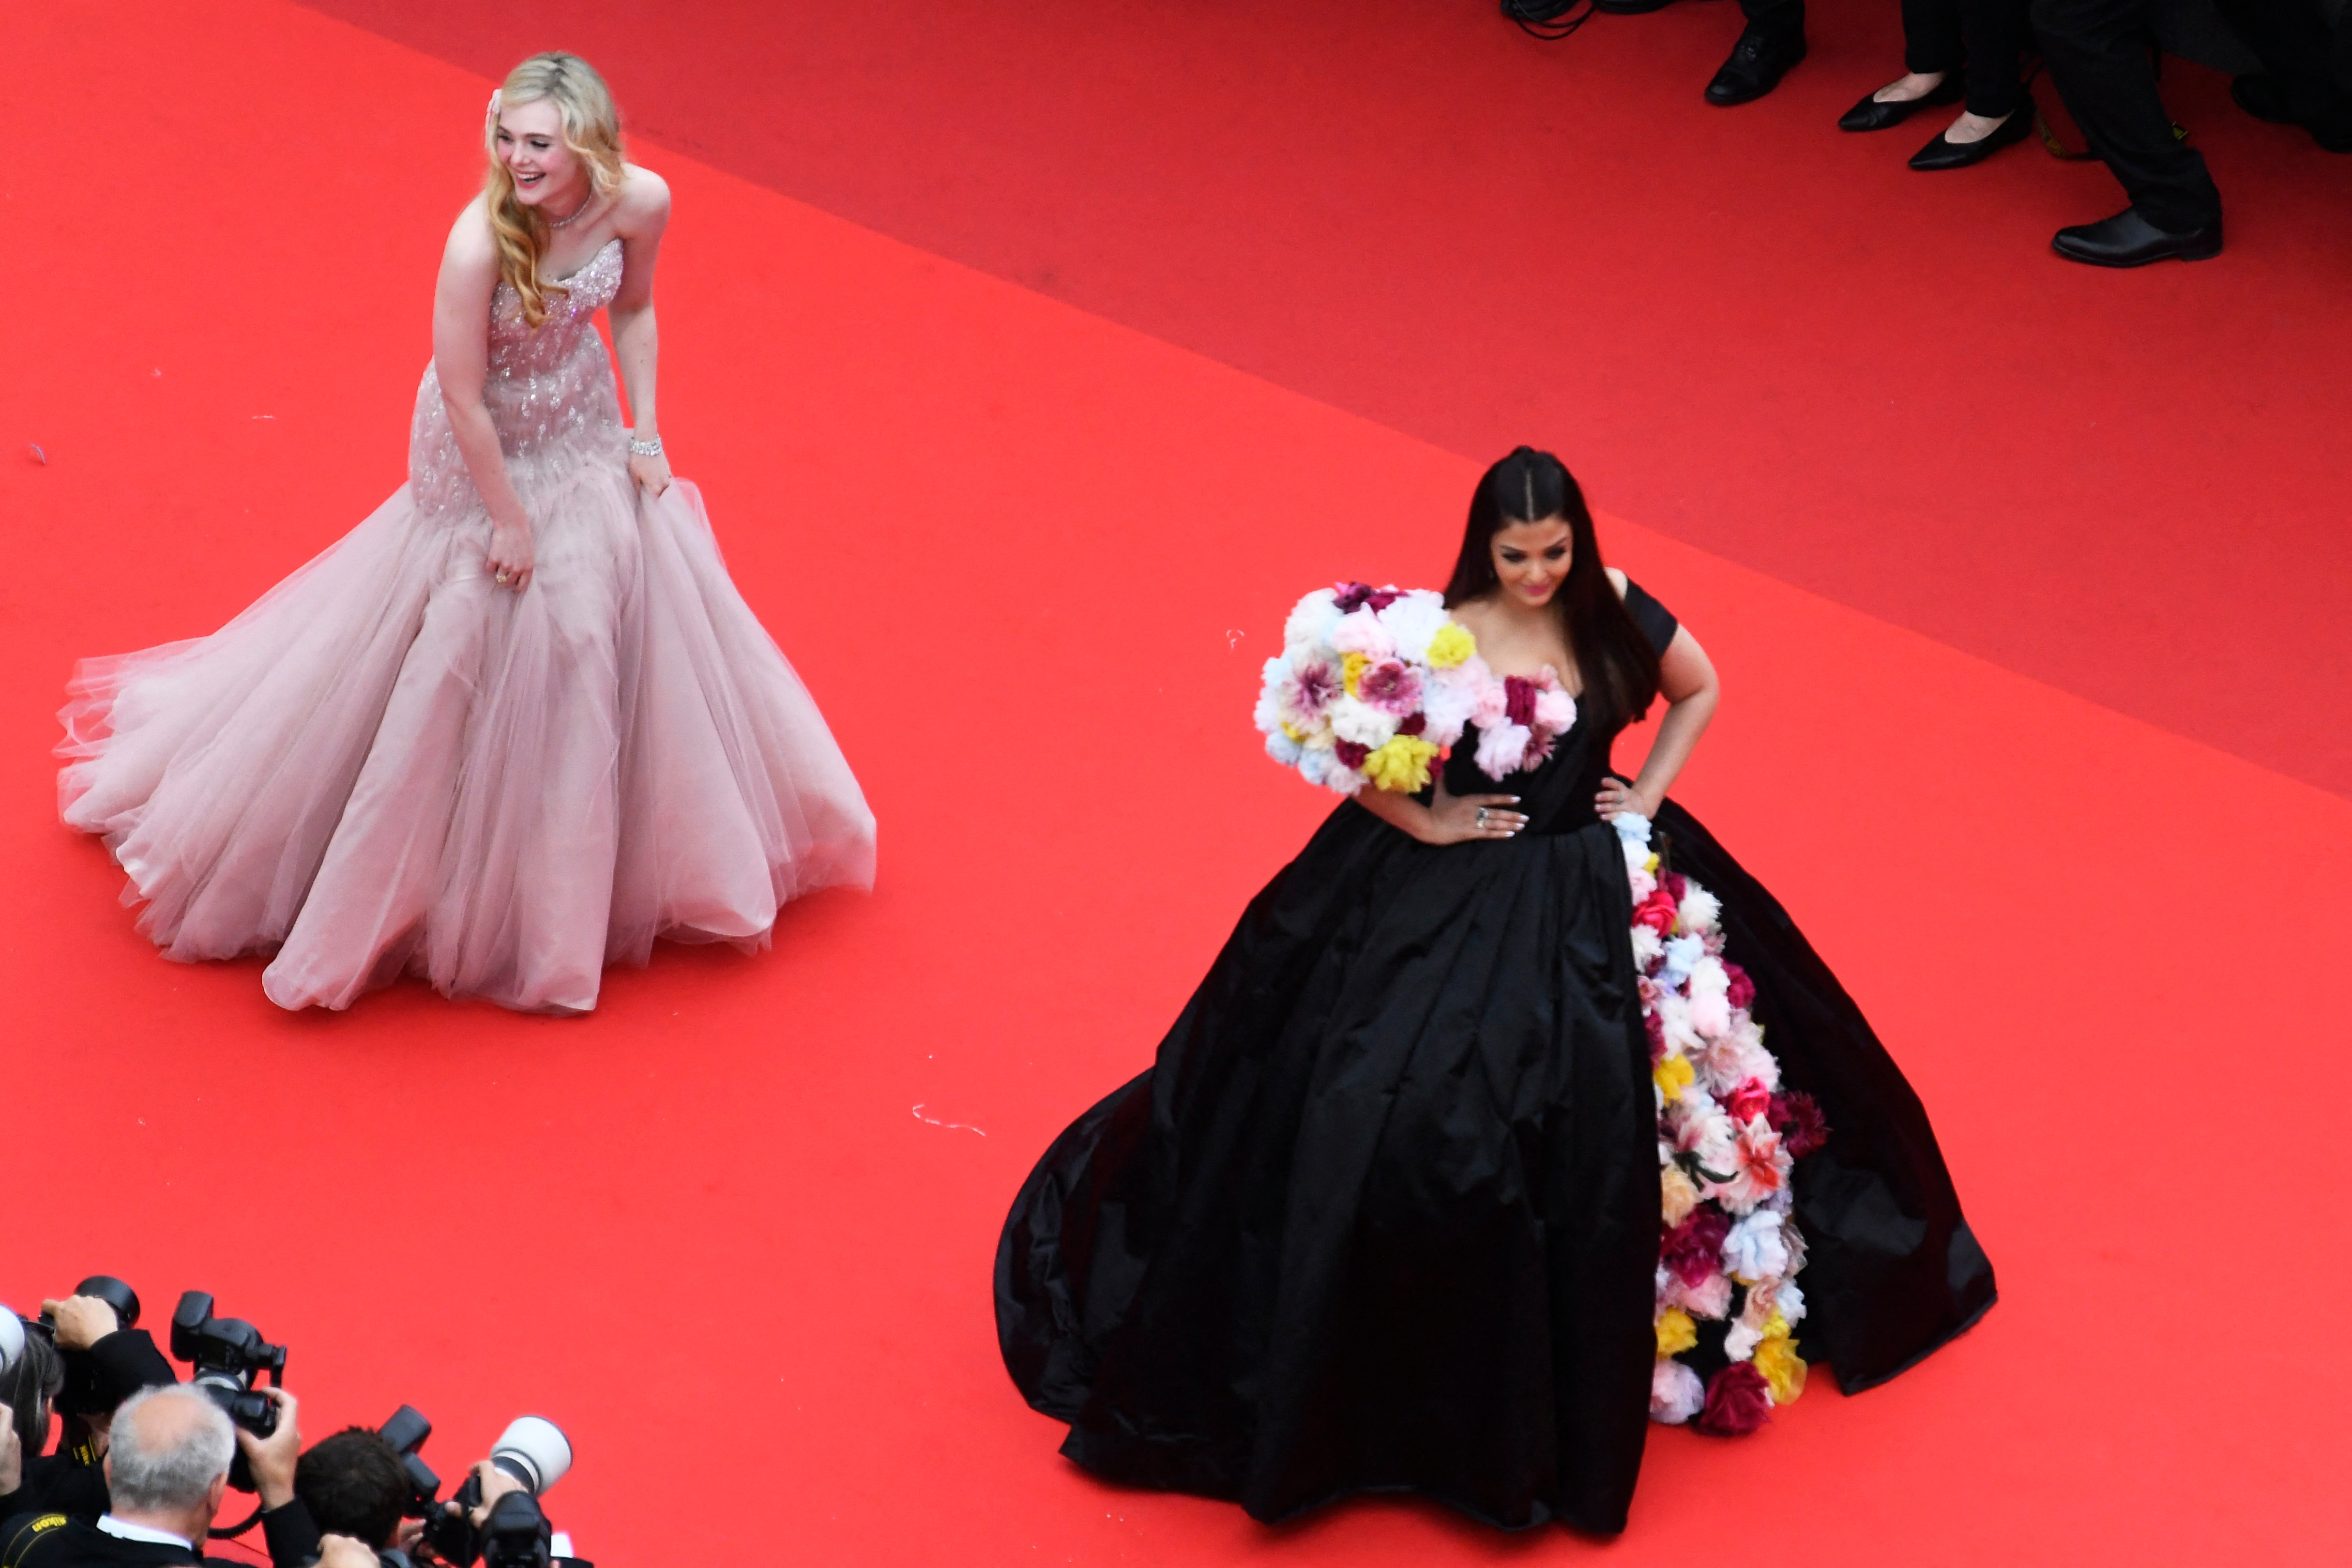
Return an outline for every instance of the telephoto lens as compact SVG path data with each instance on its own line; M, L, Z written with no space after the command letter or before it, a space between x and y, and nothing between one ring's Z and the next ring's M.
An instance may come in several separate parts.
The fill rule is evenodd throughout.
M573 1459L570 1443L559 1427L541 1417L526 1415L513 1420L491 1450L490 1463L520 1484L523 1492L506 1494L499 1507L527 1494L542 1532L547 1526L535 1500L567 1474ZM483 1502L479 1477L469 1474L445 1508L428 1520L425 1537L436 1553L455 1568L462 1568L487 1555L495 1512L478 1530L472 1521L470 1511ZM513 1559L521 1563L547 1563L548 1557Z
M572 1452L566 1436L552 1423L540 1416L523 1415L512 1421L492 1449L492 1461L520 1482L536 1498L561 1480L572 1464Z
M11 1309L0 1303L0 1376L12 1375L25 1351L26 1336L24 1321Z

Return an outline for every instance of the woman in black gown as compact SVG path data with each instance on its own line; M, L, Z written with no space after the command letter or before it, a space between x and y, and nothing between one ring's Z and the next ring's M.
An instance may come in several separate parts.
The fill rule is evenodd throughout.
M1108 1479L1236 1500L1259 1520L1278 1521L1354 1491L1413 1490L1507 1530L1559 1521L1593 1533L1623 1530L1649 1420L1661 1232L1659 1111L1632 940L1629 872L1611 816L1649 815L1671 865L1720 899L1725 952L1747 971L1783 1085L1813 1095L1832 1129L1827 1144L1795 1166L1793 1215L1808 1245L1801 1347L1850 1394L1892 1377L1971 1325L1994 1300L1991 1268L1968 1228L1921 1104L1853 1003L1780 907L1665 791L1712 711L1716 682L1703 651L1655 599L1601 564L1584 498L1557 458L1521 447L1481 479L1447 600L1499 677L1551 663L1578 697L1578 721L1540 765L1496 785L1476 772L1467 734L1421 798L1364 793L1339 806L1251 905L1146 1071L1086 1113L1051 1145L1013 1203L995 1263L995 1306L1005 1363L1032 1405L1071 1425L1064 1453ZM1611 741L1661 692L1671 704L1648 762L1632 784L1609 774Z

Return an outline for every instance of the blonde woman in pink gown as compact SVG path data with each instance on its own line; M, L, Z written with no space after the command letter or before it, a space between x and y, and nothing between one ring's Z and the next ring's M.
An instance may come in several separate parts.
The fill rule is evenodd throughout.
M517 1009L578 1013L593 1007L607 963L645 963L655 937L763 945L782 903L825 886L871 886L875 821L821 714L728 576L695 487L671 477L656 426L655 263L670 199L659 177L622 159L617 113L602 79L576 57L549 53L520 65L490 103L487 189L452 230L436 293L434 351L413 416L409 481L365 521L212 637L82 663L70 687L60 798L68 825L103 837L145 907L139 922L170 958L198 961L275 950L262 984L279 1006L339 1008L403 973ZM617 356L637 425L623 426L613 369ZM609 311L614 354L593 329L597 310Z

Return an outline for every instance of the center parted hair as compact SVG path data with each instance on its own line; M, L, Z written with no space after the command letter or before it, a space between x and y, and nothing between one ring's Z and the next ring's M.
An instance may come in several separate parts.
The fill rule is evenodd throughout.
M510 173L497 153L498 111L543 99L558 108L565 144L584 161L596 196L610 196L619 190L625 171L618 109L602 76L583 59L566 52L552 51L534 56L514 68L493 100L484 132L488 161L485 187L488 210L499 255L499 274L520 295L525 321L535 329L548 314L546 295L569 291L541 278L540 265L550 242L550 221L537 208L520 202Z
M1659 657L1613 588L1599 549L1592 518L1580 487L1558 458L1522 445L1486 471L1472 497L1464 540L1444 597L1451 608L1499 589L1490 541L1498 531L1513 524L1560 519L1570 529L1572 558L1569 572L1550 602L1583 684L1578 699L1589 721L1606 733L1642 718L1659 691Z

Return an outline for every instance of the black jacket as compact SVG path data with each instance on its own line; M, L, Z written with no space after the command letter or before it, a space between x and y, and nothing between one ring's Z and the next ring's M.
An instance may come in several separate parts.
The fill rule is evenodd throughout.
M54 1511L44 1513L21 1513L0 1523L0 1568L79 1568L85 1564L157 1564L220 1563L230 1560L200 1557L182 1548L123 1540L99 1530L94 1522ZM299 1499L263 1515L263 1527L273 1568L306 1568L319 1560L322 1534Z
M64 1412L110 1413L133 1394L147 1387L171 1384L178 1381L171 1363L159 1351L146 1330L121 1330L100 1338L89 1349L60 1352L67 1381L58 1405Z

